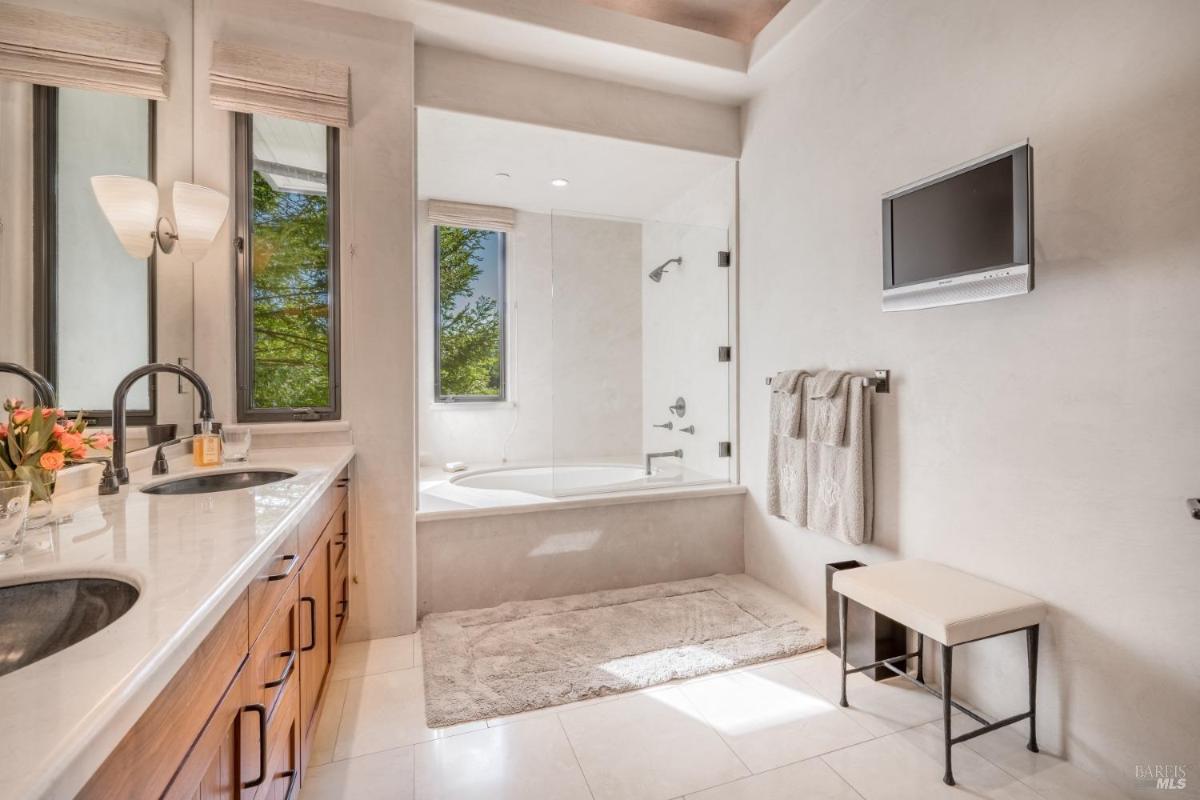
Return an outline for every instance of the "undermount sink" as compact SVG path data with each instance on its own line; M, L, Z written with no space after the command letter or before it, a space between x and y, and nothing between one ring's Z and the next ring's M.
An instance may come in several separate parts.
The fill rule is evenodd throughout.
M209 493L248 488L278 482L294 477L297 473L288 470L250 469L206 474L195 474L151 484L141 488L142 493L168 495Z
M0 587L0 677L56 653L96 633L111 624L130 609L139 596L138 588L121 580L89 577L48 580Z

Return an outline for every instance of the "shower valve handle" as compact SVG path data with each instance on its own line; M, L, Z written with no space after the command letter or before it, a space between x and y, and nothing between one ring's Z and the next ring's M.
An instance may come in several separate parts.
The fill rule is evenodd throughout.
M653 424L652 427L657 428L662 428L668 430L673 430L673 423L670 421L667 422L662 424Z
M674 415L681 418L685 416L686 412L686 400L682 397L678 397L675 403L668 407L669 412Z

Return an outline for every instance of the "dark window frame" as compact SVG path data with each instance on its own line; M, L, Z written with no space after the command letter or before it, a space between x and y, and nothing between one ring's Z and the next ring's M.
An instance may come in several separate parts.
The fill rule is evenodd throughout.
M434 356L434 402L440 404L504 403L508 401L508 353L507 349L508 333L507 296L508 266L508 232L486 228L477 228L496 234L499 238L499 265L497 306L499 310L500 393L496 395L445 395L441 388L441 343L440 266L441 258L439 228L444 227L456 227L463 228L472 226L445 226L434 224L434 261L433 265L434 283L433 300Z
M328 235L329 372L331 405L311 408L301 407L260 408L253 406L253 369L254 357L252 275L253 191L253 119L251 114L234 113L235 151L235 223L234 252L236 268L236 340L237 418L239 422L276 422L337 420L341 418L340 261L340 194L339 129L331 125L326 128Z
M58 142L57 87L33 85L33 184L34 216L33 259L34 283L34 368L57 387L58 382L57 299L58 280L57 247L57 180ZM148 301L148 363L157 360L157 324L156 291L158 263L156 247L147 261ZM149 382L149 409L132 409L126 413L129 425L152 425L157 423L157 375L146 377ZM156 101L148 100L148 180L156 183ZM92 425L112 425L112 408L104 409L66 409L72 416L81 411Z

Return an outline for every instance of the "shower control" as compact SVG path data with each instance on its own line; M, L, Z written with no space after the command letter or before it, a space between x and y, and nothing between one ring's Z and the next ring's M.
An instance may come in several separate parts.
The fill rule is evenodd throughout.
M695 425L690 425L679 429L681 433L691 434L695 434Z
M668 430L673 430L673 423L670 421L667 422L662 424L653 424L652 427L657 428L662 428Z
M669 412L674 415L681 418L685 416L686 412L686 400L682 397L678 397L675 403L668 407Z

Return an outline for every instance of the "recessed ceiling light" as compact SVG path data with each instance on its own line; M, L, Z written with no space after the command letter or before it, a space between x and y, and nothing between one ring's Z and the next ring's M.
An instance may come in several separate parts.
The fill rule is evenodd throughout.
M511 177L509 173L505 172L498 172L493 176L498 179L508 179Z
M556 178L550 181L552 186L560 188L568 186L569 181L564 178Z

